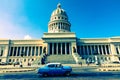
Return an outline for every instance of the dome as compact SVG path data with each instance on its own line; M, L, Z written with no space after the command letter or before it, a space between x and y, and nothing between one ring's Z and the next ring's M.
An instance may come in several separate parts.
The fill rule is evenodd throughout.
M67 17L67 15L64 9L61 8L61 4L60 3L57 5L57 9L56 9L52 12L51 16L62 15L63 17L63 15Z
M48 24L48 32L54 33L65 32L70 32L70 27L71 25L69 21L68 22L68 17L66 13L61 7L60 2L57 6L57 8L52 12L49 23Z

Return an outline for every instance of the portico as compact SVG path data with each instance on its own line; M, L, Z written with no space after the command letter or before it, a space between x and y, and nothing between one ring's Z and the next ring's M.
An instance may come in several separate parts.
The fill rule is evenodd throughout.
M58 55L71 54L70 48L71 50L70 46L71 47L69 42L65 42L67 43L48 43L48 50L49 48L48 52L49 50L48 54L51 54L56 55L57 54Z
M75 33L71 33L73 32L69 33L44 33L43 38L43 39L45 42L46 43L47 43L48 54L53 55L63 55L72 54L72 43L76 41L76 37Z

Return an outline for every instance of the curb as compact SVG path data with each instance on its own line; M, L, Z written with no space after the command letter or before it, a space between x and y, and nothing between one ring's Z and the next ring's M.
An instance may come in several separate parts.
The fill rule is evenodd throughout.
M23 70L19 69L17 70L8 70L0 71L0 73L4 73L17 72L24 72L35 71L37 69L33 69Z

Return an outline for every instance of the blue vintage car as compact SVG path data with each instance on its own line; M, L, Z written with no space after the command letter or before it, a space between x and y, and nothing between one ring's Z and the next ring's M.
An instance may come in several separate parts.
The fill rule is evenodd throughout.
M60 63L49 63L45 65L45 66L38 69L37 73L43 75L43 76L56 75L63 75L70 76L71 72L72 72L72 68L69 66L64 66Z

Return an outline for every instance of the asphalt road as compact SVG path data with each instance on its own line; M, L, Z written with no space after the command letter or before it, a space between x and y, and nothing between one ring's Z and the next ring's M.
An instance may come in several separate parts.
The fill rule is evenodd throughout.
M14 73L8 73L0 74L0 80L120 80L120 72L100 72L90 71L89 68L73 68L73 72L72 72L71 76L55 76L43 77L40 75L36 74L36 72L35 71L31 72L27 72L23 73L24 72Z

